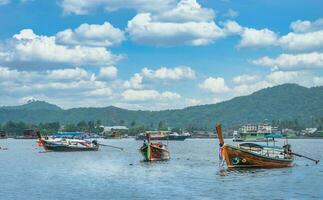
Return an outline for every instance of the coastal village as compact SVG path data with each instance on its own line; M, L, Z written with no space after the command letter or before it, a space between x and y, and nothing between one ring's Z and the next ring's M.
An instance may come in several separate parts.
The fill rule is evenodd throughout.
M49 135L62 134L69 135L73 134L85 138L99 138L110 139L133 138L138 138L146 132L150 132L157 137L168 136L185 136L185 138L217 138L215 131L201 130L188 130L177 128L165 127L162 129L158 129L148 130L144 128L135 131L134 133L133 127L128 127L123 125L113 126L95 125L95 123L91 129L84 129L84 124L82 129L75 128L72 131L62 124L55 132L48 133L47 129L43 129L45 134ZM276 134L284 137L296 139L299 138L323 138L323 130L319 127L307 127L301 130L295 130L291 128L279 128L268 123L264 122L262 123L247 123L237 127L224 129L224 137L239 141L260 140L269 134ZM8 126L2 126L0 132L0 138L3 139L9 138L22 139L33 139L37 138L35 131L40 128L16 129L16 132L9 129L8 132ZM92 122L87 123L92 125Z

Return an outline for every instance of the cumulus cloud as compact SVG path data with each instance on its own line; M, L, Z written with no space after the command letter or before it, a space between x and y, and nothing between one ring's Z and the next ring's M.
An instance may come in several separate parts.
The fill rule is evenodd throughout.
M267 66L272 68L275 70L289 70L302 69L306 69L323 68L323 53L315 52L311 52L313 53L295 54L282 54L275 58L271 58L266 56L252 61L253 64Z
M150 13L140 13L128 22L127 30L132 40L138 43L161 46L190 45L205 45L211 43L217 39L225 36L221 28L217 26L213 20L214 16L214 10L203 8L194 0L181 0L176 7L170 10L157 13L158 14Z
M321 18L312 22L307 20L304 21L300 20L295 21L290 24L290 27L294 32L299 33L314 32L312 31L322 30L323 28L323 18Z
M88 79L94 74L91 74L87 71L83 69L79 68L68 68L66 69L48 70L47 73L47 77L50 79L58 79L65 80L63 79L76 80Z
M68 47L63 45L57 44L54 36L41 36L37 35L30 29L24 29L18 34L14 35L10 42L0 46L0 59L6 63L21 62L55 63L67 64L86 65L106 65L113 64L120 60L122 56L112 54L111 52L102 47L98 47L78 46Z
M145 77L149 79L158 79L171 80L190 79L194 79L195 77L195 71L189 67L183 66L179 66L181 67L170 68L162 67L158 69L155 70L147 68L143 68L141 72L142 76Z
M223 27L223 31L228 35L233 34L242 34L244 29L244 28L235 21L229 20L227 21L223 23L222 22Z
M234 18L238 16L240 14L238 12L230 8L224 15L225 17Z
M240 34L241 40L238 45L238 47L254 47L275 46L279 46L286 50L292 51L296 51L300 52L317 50L323 48L323 19L319 19L313 22L309 21L299 21L292 22L290 26L293 31L285 35L281 36L274 32L268 29L256 29L252 28L242 27L242 32L239 28L240 25L233 23L235 22L230 21L224 25L224 30L227 30L228 33L233 33Z
M290 51L299 51L297 52L304 51L311 51L316 50L323 49L323 20L321 17L320 19L313 21L303 21L299 20L295 21L290 24L290 27L293 31L279 38L279 45L283 48Z
M161 93L155 90L138 90L128 89L122 93L122 97L127 101L138 101L157 100L161 101L165 100L169 100L178 99L181 97L179 94L171 92L163 92Z
M5 5L11 2L9 1L11 0L0 0L0 6Z
M131 78L123 83L123 87L126 88L139 89L143 88L142 81L143 83L143 78L139 73L135 73Z
M90 0L62 0L61 5L65 14L71 14L84 15L99 9L103 9L107 11L113 11L119 9L134 9L140 12L154 12L168 9L175 4L176 0L153 0L155 1L147 0L94 0L88 1Z
M185 66L180 66L173 68L161 67L157 69L155 69L143 68L139 73L135 73L130 79L123 82L122 87L128 89L142 89L146 86L145 82L148 81L152 82L153 81L173 81L195 79L196 77L195 72L192 68Z
M287 35L283 36L279 39L279 44L285 49L295 51L304 51L318 49L322 49L323 47L323 28L322 30L313 32L299 33L288 33Z
M113 66L108 66L110 67L101 67L100 69L99 76L103 78L114 79L117 77L118 70L117 68Z
M243 32L241 34L241 40L238 45L238 47L261 47L266 46L275 45L277 41L277 34L272 31L268 29L261 29L259 30L251 28L244 28Z
M96 101L98 96L99 97L106 100L105 101L113 95L112 90L106 82L100 81L96 78L95 74L80 68L61 69L41 71L26 71L7 68L9 67L0 67L0 93L3 94L3 99L1 99L1 104L8 104L8 102L2 102L6 99L11 99L11 101L16 102L20 99L31 98L33 97L37 99L55 101L60 102L64 105L77 106L75 105L81 104L85 101ZM82 102L78 102L77 99L83 99Z
M136 15L133 19L129 21L127 29L129 33L132 40L138 43L162 46L189 45L196 45L194 46L204 45L208 44L212 42L216 39L224 36L222 30L213 22L186 22L182 23L168 22L161 22L153 20L150 13L143 13Z
M259 79L254 79L254 81L251 81L247 83L236 84L232 86L230 93L230 94L234 96L247 95L264 88L283 84L288 83L293 83L301 85L306 87L321 86L323 85L323 77L316 74L308 70L300 70L296 71L273 71L268 74L261 75Z
M228 86L226 85L225 80L221 77L208 77L208 78L203 81L203 82L199 84L199 87L204 90L214 93L224 93L229 91L230 90Z
M237 76L233 78L233 82L236 84L242 84L254 82L259 80L261 77L258 75L243 74L238 76Z
M56 34L56 41L58 44L71 45L84 45L88 46L107 47L119 44L125 39L124 33L120 29L113 27L109 22L105 22L101 25L97 24L82 24L77 28L75 30L67 29Z
M177 6L172 9L168 10L165 11L153 16L153 19L157 21L166 22L187 22L189 21L194 22L198 22L213 21L215 14L213 10L208 8L204 8L195 0L181 0L177 5Z

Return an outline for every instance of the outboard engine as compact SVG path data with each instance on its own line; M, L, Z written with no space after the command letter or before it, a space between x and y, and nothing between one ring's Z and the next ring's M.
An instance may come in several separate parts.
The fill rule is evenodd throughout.
M287 144L283 146L284 152L286 154L291 154L292 150L291 152L291 145L289 144Z
M98 140L93 140L92 143L93 145L98 146L99 145L97 141Z

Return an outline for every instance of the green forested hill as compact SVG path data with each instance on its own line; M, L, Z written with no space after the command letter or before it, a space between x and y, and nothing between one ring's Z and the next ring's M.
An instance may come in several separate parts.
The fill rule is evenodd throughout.
M318 87L308 88L293 84L282 85L264 89L247 96L237 97L228 101L216 104L196 106L175 110L153 111L133 111L114 107L96 108L76 108L64 110L55 105L39 101L30 103L20 106L0 107L0 123L4 123L8 121L21 121L27 123L53 122L57 121L62 124L71 123L76 123L82 120L88 121L93 120L101 120L103 124L108 125L121 125L119 124L130 125L134 120L136 124L142 124L151 127L156 127L160 121L166 122L168 126L186 128L190 127L211 129L215 122L220 122L226 126L237 126L242 123L249 122L261 122L265 120L292 120L297 119L299 122L306 123L310 122L312 118L323 118L323 87Z

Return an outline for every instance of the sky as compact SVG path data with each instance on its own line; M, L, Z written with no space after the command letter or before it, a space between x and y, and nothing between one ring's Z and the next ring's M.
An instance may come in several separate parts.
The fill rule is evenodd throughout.
M228 100L238 96L248 95L261 89L287 83L294 83L307 87L323 86L323 0L287 0L283 1L261 0L90 0L0 0L0 106L17 105L23 104L31 100L40 100L55 104L63 108L84 107L104 107L110 105L133 110L153 110L178 109L190 106L216 103Z

